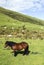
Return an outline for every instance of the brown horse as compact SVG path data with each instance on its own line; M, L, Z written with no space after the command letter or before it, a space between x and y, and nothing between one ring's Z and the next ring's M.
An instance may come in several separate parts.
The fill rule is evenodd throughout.
M23 55L27 54L25 55L27 55L29 50L29 46L26 42L22 42L18 43L10 41L6 41L5 46L5 48L9 46L10 48L11 46L11 48L14 52L19 51L24 49L24 51ZM16 52L15 55L16 57Z

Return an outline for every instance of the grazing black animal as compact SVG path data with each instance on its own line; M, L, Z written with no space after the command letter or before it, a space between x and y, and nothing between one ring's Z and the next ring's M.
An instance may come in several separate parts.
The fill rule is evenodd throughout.
M14 52L19 51L24 49L24 51L23 55L26 55L24 54L28 55L29 53L28 54L29 48L29 47L28 43L24 42L17 43L15 42L10 41L6 41L5 46L5 48L9 46L10 48L11 46L11 48L15 54L16 57L16 53Z

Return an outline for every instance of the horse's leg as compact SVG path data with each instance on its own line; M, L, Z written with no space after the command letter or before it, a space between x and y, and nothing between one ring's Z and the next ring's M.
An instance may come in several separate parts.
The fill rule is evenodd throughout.
M25 50L25 54L28 55L29 53L29 51L27 50Z
M25 54L25 50L23 54L24 56Z
M28 50L25 50L25 55L28 55Z
M24 54L28 55L29 54L28 47L28 45L25 50L23 55L26 55Z
M15 50L14 52L14 56L17 56L17 52Z
M16 51L15 51L10 52L15 54L14 55L15 57L17 55Z
M26 50L25 49L23 55L27 54L26 53Z
M25 49L23 55L28 55L28 51L26 50Z

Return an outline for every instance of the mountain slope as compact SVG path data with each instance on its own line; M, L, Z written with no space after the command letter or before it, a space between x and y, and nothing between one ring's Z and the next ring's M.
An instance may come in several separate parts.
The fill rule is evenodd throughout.
M34 36L36 39L39 34L40 38L42 38L43 40L44 36L44 25L43 27L44 23L43 25L44 21L38 19L28 16L26 16L22 14L16 12L16 13L12 11L1 8L0 9L0 35L12 34L17 36L15 37L19 36L17 37L21 36L22 38L22 30L24 30L25 31L24 38L28 38L26 37L31 38L32 38L33 35L36 35ZM16 17L16 18L13 17L17 16ZM24 18L25 16L25 20ZM28 19L29 17L29 21ZM11 13L12 13L12 14L11 15ZM34 22L35 22L35 23L34 24ZM42 22L43 22L43 23L42 24Z
M34 17L24 15L20 13L8 10L1 7L0 8L0 13L2 13L16 20L24 22L27 22L39 25L43 25L44 27L44 21L36 18Z

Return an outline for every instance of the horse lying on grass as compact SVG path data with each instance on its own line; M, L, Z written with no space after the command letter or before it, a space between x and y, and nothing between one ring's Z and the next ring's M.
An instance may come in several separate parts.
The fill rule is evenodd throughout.
M17 42L7 41L6 40L4 48L9 47L7 46L11 47L12 51L13 50L15 57L17 55L16 52L16 51L20 51L24 49L23 55L28 55L29 53L29 47L28 43L24 42L16 43Z

